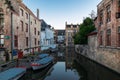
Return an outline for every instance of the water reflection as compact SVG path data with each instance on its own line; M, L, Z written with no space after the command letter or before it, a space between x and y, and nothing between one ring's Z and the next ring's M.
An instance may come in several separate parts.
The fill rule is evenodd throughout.
M120 74L118 74L115 72L114 72L111 70L107 68L102 66L102 65L96 63L88 59L83 56L79 56L79 58L77 54L76 57L76 59L79 61L81 68L82 66L85 71L84 72L86 75L83 76L83 78L87 78L87 80L120 80ZM79 73L81 73L81 69L80 71L79 68L75 68L77 69Z
M21 78L20 80L79 80L80 78L80 77L77 71L73 66L74 54L74 48L68 48L66 49L61 49L56 53L50 53L55 57L56 63L54 65L48 66L49 67L43 69L43 70L36 71L32 71L32 70L27 71L26 75ZM74 65L75 67L75 64Z
M59 51L57 54L56 52L57 56L57 60L58 60L56 64L55 64L53 68L55 69L50 73L52 74L48 76L43 80L79 80L80 78L80 77L76 69L71 66L73 66L74 54L74 48L69 49L68 47L66 50L62 52L63 51Z
M27 71L26 75L21 78L20 80L120 80L120 75L100 65L82 56L77 56L79 55L75 53L74 48L68 48L64 49L60 49L57 53L50 53L55 57L56 63L52 65L52 64L48 66L48 67L41 70L36 71L32 71L32 70Z
M38 71L28 70L27 72L23 77L18 80L45 80L43 79L47 76L44 75L51 75L51 72L54 70L53 65L54 64L50 64L49 66L43 69L37 70Z

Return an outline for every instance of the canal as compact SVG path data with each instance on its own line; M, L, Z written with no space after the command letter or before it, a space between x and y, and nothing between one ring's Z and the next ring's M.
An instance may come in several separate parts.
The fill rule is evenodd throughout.
M120 80L120 74L117 73L107 68L92 61L88 59L83 56L79 56L78 58L78 54L75 53L74 48L67 48L65 49L59 49L59 51L55 53L51 53L55 58L56 62L53 64L51 64L47 67L41 70L34 71L32 70L28 70L26 74L20 79L18 80Z

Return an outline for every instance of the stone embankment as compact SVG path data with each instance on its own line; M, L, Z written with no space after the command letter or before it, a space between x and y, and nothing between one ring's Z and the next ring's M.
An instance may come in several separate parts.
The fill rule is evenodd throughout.
M120 73L120 50L115 48L105 47L96 47L92 46L94 47L91 46L91 47L87 45L76 45L75 47L75 51L80 54L96 62L105 66L106 67L107 67L112 70L117 71L115 72Z

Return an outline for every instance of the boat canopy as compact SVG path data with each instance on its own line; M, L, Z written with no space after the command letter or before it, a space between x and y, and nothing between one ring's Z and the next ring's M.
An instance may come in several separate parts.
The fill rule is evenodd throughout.
M13 79L19 75L26 71L26 69L24 68L13 68L9 69L0 73L0 80L9 80Z
M42 59L35 62L33 63L44 64L45 64L52 61L53 59L53 57L51 56L47 56L49 57L46 57Z

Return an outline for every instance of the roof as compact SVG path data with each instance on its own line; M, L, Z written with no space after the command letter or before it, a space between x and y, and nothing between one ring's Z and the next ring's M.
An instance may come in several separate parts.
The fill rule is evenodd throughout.
M35 18L39 20L41 19L37 18L37 16L35 16L31 10L23 3L21 1L20 6L33 16Z
M44 31L45 29L46 27L47 29L48 25L43 19L39 20L41 21L41 31Z
M88 36L97 35L97 32L99 31L95 30L94 31L88 34Z
M78 24L68 24L67 23L66 28L71 28L73 25L73 28L78 28L76 27L80 25Z
M65 30L55 30L57 31L57 35L65 35Z

